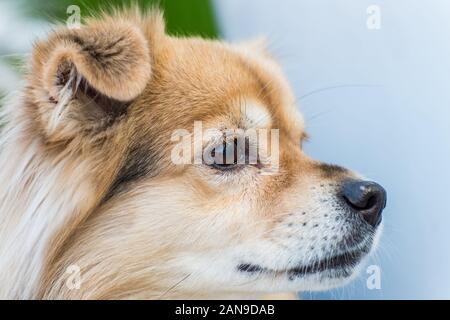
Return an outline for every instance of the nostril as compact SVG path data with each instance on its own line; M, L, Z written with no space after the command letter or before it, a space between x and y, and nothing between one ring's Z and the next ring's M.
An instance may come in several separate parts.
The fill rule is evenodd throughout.
M381 213L385 206L386 202L386 192L380 185L374 182L364 181L350 180L343 183L342 196L345 202L350 208L359 213L364 220L373 226L377 226L381 221Z
M372 196L368 198L364 198L363 197L361 201L355 201L355 199L348 198L345 194L343 197L348 206L357 211L367 210L376 205L378 199L374 196Z
M376 196L371 196L368 200L366 206L363 208L362 209L366 210L371 208L377 205L378 201L378 197Z
M378 201L378 199L376 195L371 196L369 195L366 197L361 198L364 199L358 203L356 203L352 204L353 207L358 210L367 210L377 205Z

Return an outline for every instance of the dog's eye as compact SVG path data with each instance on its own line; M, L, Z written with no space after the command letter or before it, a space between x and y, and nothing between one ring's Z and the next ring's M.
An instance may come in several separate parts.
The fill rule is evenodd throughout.
M245 154L246 154L245 150L240 150L236 139L232 140L234 141L228 142L224 142L220 145L215 147L211 152L211 156L215 161L210 165L217 169L224 170L228 170L236 168L240 165L245 164Z
M226 141L226 140L221 144L214 147L210 152L210 156L205 159L206 164L213 168L223 171L228 170L242 168L247 165L252 165L260 168L261 164L256 145L255 143L251 143L249 138L245 136L245 139L240 140L236 138Z

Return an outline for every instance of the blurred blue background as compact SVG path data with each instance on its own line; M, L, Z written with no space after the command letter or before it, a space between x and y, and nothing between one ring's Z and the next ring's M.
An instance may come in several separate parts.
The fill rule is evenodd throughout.
M308 131L312 138L305 146L307 152L315 158L352 168L382 184L388 191L388 206L385 212L385 230L377 254L367 263L381 266L381 289L369 290L366 285L367 275L364 271L358 279L344 288L322 293L301 293L304 299L342 299L435 299L450 298L450 210L446 200L450 197L450 101L450 7L449 0L372 0L211 0L167 0L161 2L168 14L171 33L201 34L212 38L221 35L227 40L238 41L264 35L269 39L270 48L283 67L297 95L300 108L305 115ZM33 39L44 35L51 27L50 22L53 17L64 18L67 3L103 3L97 0L47 1L0 0L0 95L12 92L17 86L20 77L22 61L26 61ZM377 5L380 11L380 29L368 29L367 20L371 16L366 12L370 5ZM155 1L138 1L147 4Z

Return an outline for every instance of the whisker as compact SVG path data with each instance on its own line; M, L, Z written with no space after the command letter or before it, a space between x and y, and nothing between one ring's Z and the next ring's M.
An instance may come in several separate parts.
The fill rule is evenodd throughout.
M166 295L171 291L178 287L179 285L191 276L191 274L188 274L179 281L172 286L162 294L159 298L160 299Z
M344 88L374 88L383 87L383 85L375 84L367 84L369 85L361 84L362 85L354 84L344 84L342 85L338 85L330 86L314 90L301 96L300 96L298 100L302 100L315 94L331 90L339 89Z

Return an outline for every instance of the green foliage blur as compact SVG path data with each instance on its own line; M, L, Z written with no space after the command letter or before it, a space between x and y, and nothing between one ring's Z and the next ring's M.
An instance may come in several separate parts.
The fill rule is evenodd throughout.
M91 11L95 12L100 9L107 9L111 7L121 7L135 4L144 9L156 6L164 10L167 26L167 30L170 34L181 35L198 35L209 38L217 38L219 34L213 11L213 8L210 0L107 0L46 0L44 1L32 1L31 7L27 2L26 8L32 16L44 18L51 20L65 20L68 16L66 11L68 6L73 5L78 5L81 10L81 16L87 14Z

